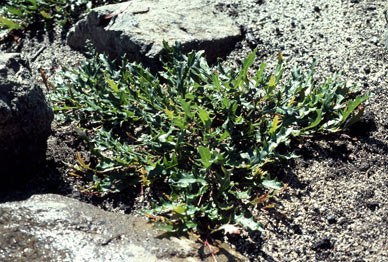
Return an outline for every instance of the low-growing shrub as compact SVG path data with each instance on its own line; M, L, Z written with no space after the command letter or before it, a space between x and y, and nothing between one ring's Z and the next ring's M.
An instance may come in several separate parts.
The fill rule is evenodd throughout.
M274 73L267 73L265 62L256 70L250 69L254 62L256 51L248 55L239 71L218 65L213 67L208 65L201 52L193 52L183 55L178 44L172 48L165 44L164 68L155 76L141 65L123 60L119 66L100 54L95 54L78 68L64 71L58 79L51 97L57 116L76 122L86 135L93 161L87 163L79 156L77 169L94 177L94 187L90 190L117 192L126 187L140 183L144 186L168 188L158 203L154 203L153 216L168 225L170 230L196 230L202 232L224 229L229 231L240 226L253 230L260 230L260 225L252 214L254 209L284 185L263 170L267 163L294 157L290 150L286 150L292 137L320 132L336 132L358 120L363 113L358 106L367 99L369 95L355 95L354 88L348 88L345 83L340 81L337 74L320 84L313 80L314 64L306 75L296 68L292 72L291 77L280 84L283 73L281 54Z

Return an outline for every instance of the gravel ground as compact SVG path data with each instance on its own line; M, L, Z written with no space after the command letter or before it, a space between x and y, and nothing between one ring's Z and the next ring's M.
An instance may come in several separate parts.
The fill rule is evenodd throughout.
M388 53L384 46L384 34L385 18L383 12L388 2L381 0L264 0L226 0L208 1L217 4L218 8L234 18L246 30L245 38L226 59L237 64L254 48L258 48L259 61L266 61L271 69L277 60L277 56L280 51L291 68L296 64L306 69L315 57L320 61L316 69L317 80L328 77L338 70L342 70L349 84L355 84L374 95L365 106L366 115L363 121L346 133L305 139L297 148L297 152L301 157L287 166L275 170L281 180L289 184L287 190L275 199L277 203L276 209L258 213L265 229L264 233L245 233L240 237L229 236L225 238L252 261L379 261L388 261L388 109L388 90L387 85ZM1 44L1 50L22 52L32 59L38 54L32 65L37 78L41 78L38 72L40 66L50 77L60 63L74 64L83 56L65 46L64 38L59 34L44 34L39 37L31 35L28 39ZM65 176L62 160L72 162L75 158L74 152L83 149L72 127L54 126L55 134L50 138L48 156L50 160L45 171ZM95 203L109 210L123 211L128 204L122 198L100 200L77 195L75 179L67 177L59 187L57 180L52 179L49 186L40 184L40 191L60 192Z
M270 212L262 217L266 232L260 236L251 236L257 243L250 245L243 245L236 247L255 261L388 261L388 131L388 94L387 82L388 56L384 44L384 32L385 18L383 13L386 1L373 0L349 1L342 0L322 1L309 1L299 0L285 1L267 0L258 6L257 1L242 1L225 11L235 16L238 23L247 27L247 32L253 36L242 43L242 47L231 54L230 58L238 61L242 54L249 52L249 47L257 44L259 56L265 61L276 61L277 52L282 52L290 66L299 65L306 68L315 57L320 62L316 70L317 79L327 77L337 70L343 70L349 83L358 85L366 92L371 91L374 95L366 105L367 120L354 128L349 139L342 135L305 142L299 153L303 157L278 174L291 184L287 192L280 197L276 212Z

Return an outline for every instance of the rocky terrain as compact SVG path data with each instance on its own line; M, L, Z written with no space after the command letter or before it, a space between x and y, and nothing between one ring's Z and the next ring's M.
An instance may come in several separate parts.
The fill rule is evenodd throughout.
M274 171L282 181L289 184L287 190L277 197L275 209L261 212L259 218L265 229L264 233L246 232L239 236L227 236L222 240L230 243L251 261L388 261L388 106L388 53L385 46L386 0L334 0L330 1L276 0L207 0L219 11L233 19L235 23L243 29L243 40L237 43L226 57L226 61L239 65L244 57L254 48L258 48L257 67L261 61L267 61L270 68L275 65L278 53L282 53L290 68L297 65L307 69L315 57L320 61L316 69L316 81L328 77L338 70L344 71L344 77L350 85L358 85L362 92L369 92L374 95L366 102L364 119L354 127L339 134L308 137L295 149L300 158ZM77 152L85 151L85 145L74 127L60 125L54 121L52 134L49 138L46 165L35 178L27 184L1 193L2 202L25 199L34 193L57 193L92 203L102 208L119 213L132 213L148 203L133 192L124 192L116 196L108 195L101 199L95 196L80 193L81 182L69 175L66 163L75 163ZM58 28L53 32L45 32L36 27L36 31L26 32L24 36L16 40L3 41L0 46L3 52L19 52L30 59L33 74L46 92L50 92L42 79L51 80L61 65L76 66L84 55L66 45L66 33Z

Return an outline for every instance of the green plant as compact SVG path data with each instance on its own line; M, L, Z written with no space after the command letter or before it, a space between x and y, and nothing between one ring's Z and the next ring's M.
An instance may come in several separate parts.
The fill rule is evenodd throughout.
M107 2L112 3L122 2L123 0L119 1L89 0L7 0L5 5L0 6L0 37L15 29L23 29L34 23L43 22L47 27L55 23L65 25L72 22L79 17L80 13L90 10L94 6L102 5Z
M200 52L190 52L187 56L182 53L178 43L174 48L165 44L164 69L156 76L138 64L124 61L118 66L103 55L96 54L79 68L72 70L65 70L57 82L55 91L50 96L58 116L76 122L80 128L89 134L88 141L93 158L92 162L87 164L79 157L77 169L94 177L94 190L116 192L125 187L139 183L156 188L164 185L168 188L151 212L172 230L193 230L204 232L221 230L230 231L240 226L254 230L260 230L260 226L252 214L255 208L284 186L271 176L264 170L269 162L296 157L286 149L292 137L324 131L336 132L358 120L363 112L357 107L369 97L353 94L354 88L349 88L339 80L337 74L320 84L313 80L313 65L308 74L301 74L298 69L293 70L291 78L280 85L283 73L281 55L274 73L267 73L265 62L255 72L249 68L254 64L256 50L246 58L240 71L220 66L210 67Z

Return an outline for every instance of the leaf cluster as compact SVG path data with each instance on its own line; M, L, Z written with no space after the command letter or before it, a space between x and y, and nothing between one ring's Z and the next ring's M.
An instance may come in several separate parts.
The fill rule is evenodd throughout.
M93 7L108 3L118 3L123 1L108 0L110 1L98 0L7 0L5 4L0 6L0 36L4 35L13 30L20 30L25 28L32 24L41 23L47 26L51 26L54 24L67 25L74 22L78 18L81 13L88 11Z
M291 138L319 132L335 132L357 121L363 113L359 108L369 95L357 95L340 80L339 73L319 84L313 79L314 63L307 74L303 74L295 67L290 78L280 83L284 72L282 57L273 73L267 72L265 63L261 63L258 70L252 70L256 54L256 50L245 59L241 68L236 70L220 65L210 67L201 52L182 53L179 43L172 48L165 43L164 67L156 76L141 65L123 60L119 65L108 60L104 55L96 54L79 68L65 71L57 80L55 92L50 95L58 116L75 121L88 136L87 140L95 160L88 164L79 158L78 169L93 176L95 190L114 192L138 183L155 188L167 188L151 212L154 218L167 224L170 230L194 230L202 232L238 227L260 230L260 225L253 215L254 211L273 194L282 189L283 184L272 178L264 169L268 163L295 157L288 148Z

